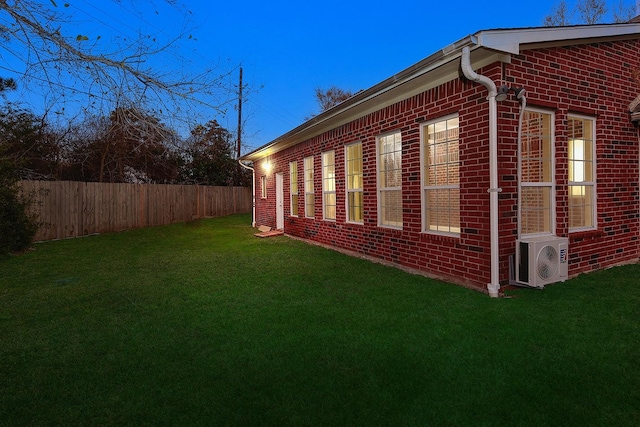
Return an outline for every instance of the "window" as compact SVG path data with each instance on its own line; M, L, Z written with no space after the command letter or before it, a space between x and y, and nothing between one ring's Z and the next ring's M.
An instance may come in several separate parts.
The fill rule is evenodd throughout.
M298 216L298 201L299 197L298 190L298 175L297 162L289 162L290 196L290 215L294 216Z
M568 179L569 215L569 230L593 229L596 225L595 192L594 120L586 117L568 116L568 165L569 175Z
M459 119L457 115L426 124L422 130L423 144L422 148L423 204L423 231L430 232L460 234L460 185L459 170L460 166L459 155Z
M314 157L308 157L304 159L304 176L305 198L305 216L312 219L315 215L314 184Z
M402 147L401 134L399 131L388 135L379 137L377 142L378 160L378 211L379 225L393 227L402 227L403 222L402 213Z
M345 147L346 169L346 178L347 182L346 189L347 195L346 200L347 222L363 223L363 166L362 143L356 143Z
M261 176L261 197L263 198L267 198L267 177L265 176Z
M323 218L329 220L336 220L336 201L335 178L335 151L330 151L328 152L322 153L322 166L323 210Z
M521 170L520 217L521 233L526 234L542 234L554 232L555 203L554 198L555 188L554 184L553 157L552 147L554 146L553 138L554 132L553 126L554 118L552 113L528 109L524 111L521 146Z

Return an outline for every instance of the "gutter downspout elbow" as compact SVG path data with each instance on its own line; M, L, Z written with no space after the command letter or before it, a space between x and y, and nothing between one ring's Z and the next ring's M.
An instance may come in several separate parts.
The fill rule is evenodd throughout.
M489 155L490 187L488 190L490 197L490 234L491 256L491 281L487 285L488 294L492 297L498 297L500 288L499 277L499 251L498 194L503 190L498 185L498 171L497 167L498 153L497 147L498 143L497 139L497 88L495 84L492 80L485 76L477 74L471 67L469 46L465 46L462 50L461 63L462 71L466 78L470 80L483 85L489 92L487 98L489 102Z
M252 171L252 227L254 227L255 229L256 223L256 196L255 173L255 169L249 166L244 164L239 158L238 162L240 166L248 170Z
M489 92L487 99L494 98L497 94L497 88L494 82L489 78L485 76L476 73L471 66L470 59L470 51L468 46L465 46L462 51L461 64L462 71L466 78L477 83L479 83L486 87Z

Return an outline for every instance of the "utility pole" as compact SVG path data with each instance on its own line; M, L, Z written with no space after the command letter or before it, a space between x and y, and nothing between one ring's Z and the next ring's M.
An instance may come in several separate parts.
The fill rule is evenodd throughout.
M238 110L238 116L237 139L237 159L239 159L241 155L241 146L242 124L242 112L243 90L243 70L240 66L239 75L239 87Z

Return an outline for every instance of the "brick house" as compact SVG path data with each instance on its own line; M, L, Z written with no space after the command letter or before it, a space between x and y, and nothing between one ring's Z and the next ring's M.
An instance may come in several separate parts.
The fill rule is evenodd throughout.
M640 140L640 23L486 30L461 39L412 66L324 112L269 143L241 157L241 162L254 170L255 199L254 224L283 229L286 234L380 260L498 296L501 285L511 284L540 287L582 273L624 263L637 262L640 256L639 150Z

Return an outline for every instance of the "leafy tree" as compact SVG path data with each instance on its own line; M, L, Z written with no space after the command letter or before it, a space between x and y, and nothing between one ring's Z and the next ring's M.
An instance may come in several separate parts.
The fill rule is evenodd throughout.
M60 179L73 181L94 182L100 181L100 164L102 148L105 143L109 127L109 121L108 117L100 116L91 116L80 122L70 123L68 130L65 135L64 152L65 164Z
M30 111L15 107L12 103L8 103L0 109L0 134L2 139L0 143L3 148L3 154L7 162L11 162L11 169L18 179L56 179L59 166L59 150L54 135L48 131L48 124L42 119L37 117Z
M17 182L20 178L21 172L21 164L24 160L24 152L15 149L24 145L30 145L33 141L35 132L30 116L23 112L16 113L4 107L0 119L0 255L21 251L28 248L32 242L38 227L37 221L29 212L31 201L29 197L22 194L17 186ZM3 83L0 87L0 92L12 87Z
M15 90L17 88L15 80L11 78L4 78L0 77L0 93L5 92L3 91L11 89Z
M68 179L104 182L158 183L175 183L181 159L175 146L177 137L175 132L163 124L158 118L136 107L129 106L115 108L108 116L93 117L75 126L68 136L66 159L67 165L64 174Z
M181 178L183 182L205 185L234 185L238 166L234 156L234 148L230 132L219 125L216 120L212 120L203 125L199 125L193 128L187 141L188 147L186 151L186 162L183 168Z
M101 179L109 175L111 182L174 182L178 174L177 155L170 147L176 136L172 130L165 126L154 116L134 107L120 107L111 112L109 119L110 124L101 154L100 173Z

